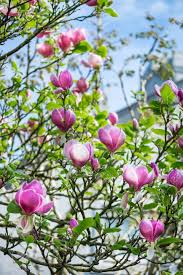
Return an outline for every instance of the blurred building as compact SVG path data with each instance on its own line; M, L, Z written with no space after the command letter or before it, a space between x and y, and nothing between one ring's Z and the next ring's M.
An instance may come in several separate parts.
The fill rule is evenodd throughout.
M172 80L176 83L178 87L183 87L183 52L175 52L169 62L172 66L174 72L174 76ZM157 85L161 85L163 81L160 77L158 73L155 73L151 64L150 63L146 70L144 75L144 79L154 72L153 73L152 77L148 80L146 86L147 96L147 100L148 102L152 100L153 98L155 99L154 89L154 85L157 84ZM125 107L117 112L119 117L119 121L122 123L127 121L131 119L131 118L128 107ZM133 111L135 115L135 117L138 117L138 107L136 102L132 104L131 103L130 107Z

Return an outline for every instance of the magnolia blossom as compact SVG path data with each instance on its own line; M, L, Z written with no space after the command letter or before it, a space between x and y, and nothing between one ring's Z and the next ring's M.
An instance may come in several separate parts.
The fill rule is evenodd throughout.
M47 136L43 135L42 136L38 136L38 144L40 145L44 143L46 140L47 142Z
M98 159L97 158L93 158L93 156L90 161L93 172L94 171L98 170L100 168L100 164Z
M85 145L88 150L89 154L89 159L90 161L93 157L94 153L94 149L91 143L86 143Z
M177 97L179 102L182 107L183 107L183 88L180 88L178 91Z
M139 191L144 185L152 183L153 181L157 176L157 166L156 169L156 173L154 172L154 168L153 170L150 174L145 166L139 166L135 167L128 165L126 165L123 170L123 179L128 183L130 187L134 187L135 192L136 191Z
M45 43L41 43L37 45L37 52L42 55L42 56L46 58L47 57L49 57L53 55L54 53L54 49L52 45Z
M35 213L38 214L43 214L48 212L53 206L53 202L46 202L46 190L44 186L37 180L34 180L29 183L24 183L21 187L17 192L15 198L16 203L18 204L26 215L31 215Z
M169 130L173 133L171 134L174 134L178 132L180 128L180 124L178 123L174 124L170 123L168 126Z
M76 117L73 111L71 110L66 110L63 108L59 109L57 109L53 110L52 115L52 121L61 131L65 132L69 130L72 127L76 120Z
M37 2L37 0L29 0L30 5L35 5Z
M4 182L3 179L0 178L0 189L4 186Z
M15 17L19 15L17 8L12 8L4 7L0 7L0 13L4 14L6 16Z
M73 91L77 93L85 93L89 88L89 84L84 77L82 77L77 81L76 86Z
M38 34L37 35L38 38L42 38L46 36L49 36L52 32L47 30L43 30L45 31L42 31Z
M71 39L73 43L74 47L75 46L81 42L82 41L86 40L86 33L85 29L81 28L76 28L78 29L74 29L72 32Z
M72 229L78 226L78 222L75 218L71 218L70 222L69 220L69 225L71 229Z
M158 237L163 233L165 229L164 230L164 225L160 220L154 221L156 220L142 220L139 226L140 232L145 239L149 242L155 242Z
M177 141L180 148L183 148L183 137L179 137Z
M92 53L91 52L87 61L84 61L83 59L82 63L84 66L96 69L102 66L103 62L103 61L102 57L96 54Z
M182 171L177 169L173 169L168 175L165 176L167 177L165 177L168 184L170 184L174 186L179 190L182 188L183 188L183 173Z
M25 235L31 232L33 228L34 225L33 216L22 215L17 221L17 230L21 232L19 233L25 234Z
M121 200L121 207L124 209L126 209L128 204L128 194L129 193L125 192L122 197Z
M139 124L137 119L135 118L133 118L132 123L134 129L137 130L139 128Z
M82 144L75 140L69 140L64 146L64 155L70 160L71 160L74 166L82 168L80 167L82 167L90 160L92 155L93 155L91 147L88 146L88 144Z
M29 98L33 95L32 94L30 90L28 89L26 92L26 97Z
M113 112L110 112L108 118L111 124L114 125L118 123L118 118L119 120L117 113Z
M59 92L65 91L71 88L71 87L73 83L72 76L69 71L66 70L62 72L57 76L53 74L51 75L50 79L53 85L60 88Z
M104 127L99 129L98 134L100 140L107 148L110 152L114 152L117 150L124 144L126 136L124 132L122 130L115 126L108 125Z
M73 44L72 39L71 32L64 32L62 33L58 36L57 41L58 45L63 52L67 53L72 48Z
M32 129L37 125L37 121L33 120L34 119L29 119L27 123L30 128Z
M89 0L89 2L88 0L86 4L89 6L96 6L97 4L97 0Z
M161 92L165 85L168 85L177 97L178 93L179 90L176 84L171 80L168 80L164 82L161 86L156 85L154 86L155 94L160 97L161 97Z

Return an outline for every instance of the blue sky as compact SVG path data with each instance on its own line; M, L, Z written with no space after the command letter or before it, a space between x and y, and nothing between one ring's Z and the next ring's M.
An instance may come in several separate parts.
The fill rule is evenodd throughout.
M132 32L138 32L142 31L146 28L146 24L145 15L148 13L156 17L156 21L165 27L165 32L168 33L169 37L176 40L177 46L177 51L183 51L182 47L183 41L183 29L181 30L176 26L169 24L168 20L170 17L174 17L178 19L182 19L183 5L183 0L156 0L152 1L142 0L114 0L113 6L119 14L119 18L112 18L112 21L109 17L105 17L104 26L107 29L116 29L120 36L125 36ZM136 53L147 51L149 48L149 41L145 40L141 41L136 42L132 42L129 46L124 48L124 50L115 54L114 57L116 68L119 68L124 58L128 57L131 54ZM114 111L121 109L125 106L123 96L122 98L120 88L116 87L112 89L104 89L108 99L108 106L109 110ZM126 79L125 83L125 89L128 96L130 102L134 101L133 100L129 91L138 89L138 79L136 75L133 79ZM137 64L131 64L134 65L134 70L137 66ZM111 73L111 80L113 80L113 76ZM110 75L108 73L107 78L109 79Z

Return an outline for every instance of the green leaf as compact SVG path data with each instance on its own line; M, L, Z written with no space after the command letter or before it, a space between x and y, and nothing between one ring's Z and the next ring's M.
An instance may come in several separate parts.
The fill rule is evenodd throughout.
M7 211L10 213L14 213L15 214L23 212L22 211L20 207L16 204L14 200L10 202L7 208Z
M95 228L96 226L96 222L94 218L90 217L88 218L83 219L85 220L80 221L78 226L73 229L73 232L77 235L79 236L81 233L87 229L93 227L91 228Z
M111 249L114 250L121 250L124 246L126 242L124 241L126 240L120 240L120 241L116 243L113 245L112 245Z
M35 240L33 236L31 235L29 235L24 238L24 239L26 243L31 244L29 243L34 243L34 239Z
M75 47L74 52L77 53L83 53L91 51L93 49L91 45L86 41L82 41Z
M149 105L151 109L154 113L155 114L159 114L157 115L161 114L161 105L159 101L154 100L150 102Z
M161 90L161 96L164 103L168 105L172 103L173 103L174 99L175 99L175 95L174 93L168 84L164 84L163 88Z
M173 243L183 243L183 240L175 237L169 237L161 239L156 243L160 246L161 245L169 245Z
M53 102L49 102L46 107L48 111L50 111L57 108L60 108L62 106L60 104Z
M118 176L118 172L117 172L116 168L112 167L109 167L104 171L102 173L103 178L112 179L110 178L117 177Z
M140 120L140 123L147 128L149 128L155 124L155 119L154 115L150 115L152 116L145 117Z
M113 233L122 231L120 230L122 229L115 227L117 228L113 227L115 228L108 228L104 229L104 234L109 233Z
M158 135L164 136L165 134L165 130L161 129L154 129L151 131Z
M105 8L104 11L106 13L113 17L118 17L118 14L114 9L110 8Z
M107 56L108 52L108 50L106 46L104 45L100 46L97 50L97 54L104 58Z
M157 203L153 202L153 203L146 204L143 206L144 210L149 210L157 207Z
M134 255L138 255L140 252L140 248L133 247L132 245L128 244L126 244L126 248L127 246Z

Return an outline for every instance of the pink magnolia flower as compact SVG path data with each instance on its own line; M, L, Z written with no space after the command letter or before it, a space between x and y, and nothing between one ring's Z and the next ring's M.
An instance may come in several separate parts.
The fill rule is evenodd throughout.
M77 81L76 88L74 88L74 92L79 93L85 93L89 88L89 84L87 80L86 82L86 79L82 77Z
M176 187L179 191L182 187L183 189L183 173L182 171L177 169L173 169L169 174L165 176L167 183L172 185Z
M134 167L129 165L125 165L127 166L124 166L123 175L123 179L128 183L130 187L134 187L135 192L140 190L142 186L152 183L156 176L155 175L154 171L153 170L150 174L148 171L146 167L144 166L140 166Z
M90 152L85 144L82 144L75 140L71 140L66 143L65 142L64 149L64 154L68 159L72 161L73 165L80 168L82 167L89 161L90 157Z
M4 182L3 179L0 178L0 189L4 186Z
M98 170L100 168L100 164L97 158L91 158L91 161L90 161L93 172L94 171Z
M183 107L183 88L180 88L178 91L177 97L178 97L179 104Z
M38 136L38 144L40 145L44 143L46 140L47 142L47 137L44 135L40 136Z
M164 85L169 85L169 86L176 96L178 95L178 90L179 90L176 84L171 80L169 80L165 81L161 86L156 85L154 86L155 94L160 97L161 97L161 90L163 89Z
M69 220L69 225L71 229L72 229L78 226L78 222L75 218L71 218L70 222Z
M71 32L64 32L62 33L58 36L57 41L58 45L63 52L66 53L71 49L73 45L72 40Z
M149 242L155 242L158 237L163 233L165 229L164 230L164 225L160 220L154 221L156 220L142 220L139 226L140 232L145 239Z
M139 127L139 124L137 119L135 118L134 117L132 121L133 127L136 131Z
M102 57L96 54L92 53L90 53L88 60L89 61L82 61L82 64L86 67L88 67L96 69L102 66L103 62L103 61Z
M43 214L48 212L53 206L53 202L46 202L46 190L44 186L37 180L34 180L29 183L24 183L21 187L17 192L15 196L15 200L16 202L21 208L26 215L31 215L35 213L38 214Z
M54 49L52 45L45 43L41 43L37 45L37 52L42 55L42 56L46 58L47 57L49 57L53 55L54 53Z
M98 134L100 140L107 148L110 152L114 152L117 150L124 144L126 136L124 132L120 129L118 127L114 126L113 126L108 125L104 127L99 129Z
M37 2L37 0L29 0L29 4L31 5L35 5Z
M126 209L128 204L128 194L129 193L125 192L122 197L121 200L121 207L124 209Z
M67 232L69 235L73 235L71 234L73 233L71 228L69 227L68 226Z
M92 159L94 154L94 150L92 144L90 143L86 143L85 145L89 153L89 160L91 160Z
M27 123L30 128L33 129L37 124L37 122L35 120L31 119L29 119Z
M65 132L69 130L74 124L76 120L76 117L73 111L71 110L66 110L63 108L59 108L61 109L57 109L53 110L52 115L52 121L61 131Z
M117 113L113 112L110 112L108 118L111 124L114 125L118 123L118 117Z
M89 2L88 0L86 4L89 6L96 6L97 4L97 0L89 0Z
M170 123L168 126L169 130L173 133L171 134L174 134L178 132L180 128L180 124L178 123L174 124Z
M154 176L154 178L157 178L159 175L159 169L157 164L153 162L152 161L150 165L153 170Z
M86 33L85 29L81 28L78 28L74 30L73 29L71 39L74 45L75 46L81 42L82 41L86 40Z
M42 38L46 36L48 36L53 32L46 30L44 31L43 31L38 34L37 35L38 38Z
M26 234L30 233L32 230L34 225L33 218L32 216L31 216L24 215L20 217L17 222L17 226L18 230L21 230L21 233Z
M28 98L32 97L30 96L32 95L30 90L28 89L26 92L26 97Z
M0 13L4 14L6 16L15 17L19 15L18 10L15 8L1 7L0 8Z
M60 91L61 93L61 91L65 91L71 88L71 87L73 83L72 76L69 71L65 70L66 71L61 72L58 77L56 75L52 74L50 78L51 81L54 86L61 88Z
M183 148L183 137L179 137L177 141L180 148Z

